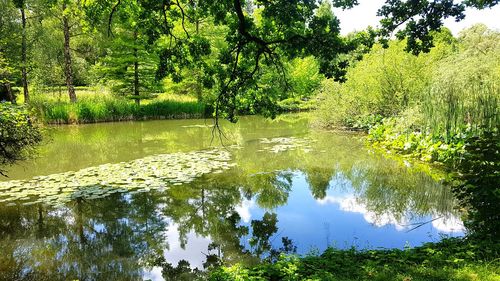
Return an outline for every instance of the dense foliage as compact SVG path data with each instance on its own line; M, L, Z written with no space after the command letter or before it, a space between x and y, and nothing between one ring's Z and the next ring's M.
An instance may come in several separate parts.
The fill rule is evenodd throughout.
M1 168L2 165L12 164L15 161L23 158L26 154L26 150L31 148L41 141L41 134L38 127L33 122L30 118L27 110L23 107L16 106L0 102L0 175L3 175Z
M152 98L152 94L170 89L179 92L187 92L214 107L216 116L236 120L236 115L243 113L260 113L273 116L281 110L308 108L297 105L308 98L318 84L316 78L305 84L305 77L319 78L323 75L336 81L345 81L346 69L374 44L377 34L384 42L390 33L400 27L398 38L408 38L406 49L417 53L429 51L436 38L433 32L441 27L443 18L451 17L462 20L465 7L486 8L497 4L497 0L481 1L389 1L378 11L383 18L380 31L370 30L347 36L340 36L339 21L332 11L332 7L351 8L359 3L354 0L339 0L318 2L305 0L293 1L228 0L208 1L137 1L123 0L67 1L21 0L17 1L2 1L0 20L0 52L11 70L9 84L22 87L24 101L29 101L32 87L65 85L70 102L78 101L75 86L104 84L120 95L129 97L136 101Z
M497 82L500 78L499 66L500 60L500 33L490 30L483 25L476 25L462 32L459 38L455 39L445 31L435 35L437 45L428 53L416 57L403 51L403 42L390 42L388 50L376 45L370 53L347 74L349 79L344 85L327 81L323 85L324 102L318 120L323 126L339 126L372 128L371 135L377 141L387 140L403 142L402 148L409 152L418 149L416 145L417 141L425 141L427 137L440 138L443 143L457 143L453 140L466 138L464 134L472 135L487 130L496 130L500 123L500 89ZM410 143L405 145L407 139L416 139Z
M500 200L500 134L497 130L493 132L486 132L481 135L469 139L463 157L465 160L461 161L460 165L457 169L461 174L460 181L454 188L455 193L462 206L468 210L465 220L467 226L472 235L479 236L479 238L488 241L498 242L500 235L500 213L498 210L498 203Z
M209 280L316 280L438 280L496 280L500 275L500 264L491 257L498 257L499 251L498 245L492 248L487 244L478 244L460 239L446 239L438 243L430 243L420 247L402 250L369 250L359 251L355 249L347 250L338 250L330 248L320 255L311 255L300 258L295 256L283 256L275 263L266 263L249 269L238 265L218 270L212 273Z

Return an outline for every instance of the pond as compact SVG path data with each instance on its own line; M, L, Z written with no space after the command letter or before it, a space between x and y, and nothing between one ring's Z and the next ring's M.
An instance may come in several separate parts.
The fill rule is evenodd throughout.
M109 123L48 128L47 141L41 148L37 157L13 166L7 172L10 178L1 178L0 186L0 278L35 280L162 280L162 268L172 269L182 260L188 261L183 265L202 270L207 265L222 261L227 264L256 262L256 257L269 257L280 250L302 254L321 252L328 247L367 249L408 247L439 240L444 236L462 236L464 231L455 209L455 203L451 191L424 172L421 166L371 150L359 134L310 130L307 117L300 115L285 115L274 121L257 117L244 117L236 124L223 123L223 135L213 134L212 120L185 120Z

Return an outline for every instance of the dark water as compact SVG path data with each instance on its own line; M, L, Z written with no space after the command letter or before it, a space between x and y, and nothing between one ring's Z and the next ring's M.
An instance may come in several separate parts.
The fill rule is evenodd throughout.
M323 251L328 245L343 248L402 248L439 240L443 236L463 235L463 228L454 209L454 202L451 192L422 171L426 167L420 167L370 151L358 134L323 132L308 129L308 119L293 114L274 121L253 117L244 117L236 124L225 124L225 147L212 148L221 145L217 135L212 139L211 121L193 120L113 123L52 128L37 158L16 165L8 171L9 179L1 179L0 188L0 279L11 280L162 280L161 266L171 264L175 267L180 260L187 260L191 267L202 268L216 259L228 264L255 262L255 256L265 257L282 246L282 237L290 238L298 254Z

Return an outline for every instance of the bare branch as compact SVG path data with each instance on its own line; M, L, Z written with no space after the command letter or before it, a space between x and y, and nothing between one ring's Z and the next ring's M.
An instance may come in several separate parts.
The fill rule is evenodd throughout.
M185 19L186 15L183 8L182 7L179 2L179 0L176 0L176 6L178 6L181 12L182 16L182 27L188 39L189 37L190 39L190 36L188 32L185 27Z

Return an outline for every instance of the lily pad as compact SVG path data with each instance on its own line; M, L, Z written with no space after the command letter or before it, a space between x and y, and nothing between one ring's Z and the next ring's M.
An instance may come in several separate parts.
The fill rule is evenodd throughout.
M235 165L234 163L227 163L231 158L229 151L215 149L182 153L162 154L150 156L130 161L85 168L78 171L71 171L63 173L35 177L29 180L21 181L10 181L0 182L1 200L10 204L19 200L27 201L33 200L22 204L38 202L53 205L62 205L76 198L93 199L102 198L117 193L134 191L141 192L147 192L151 190L164 190L168 186L188 183L201 176L208 173L218 173Z

